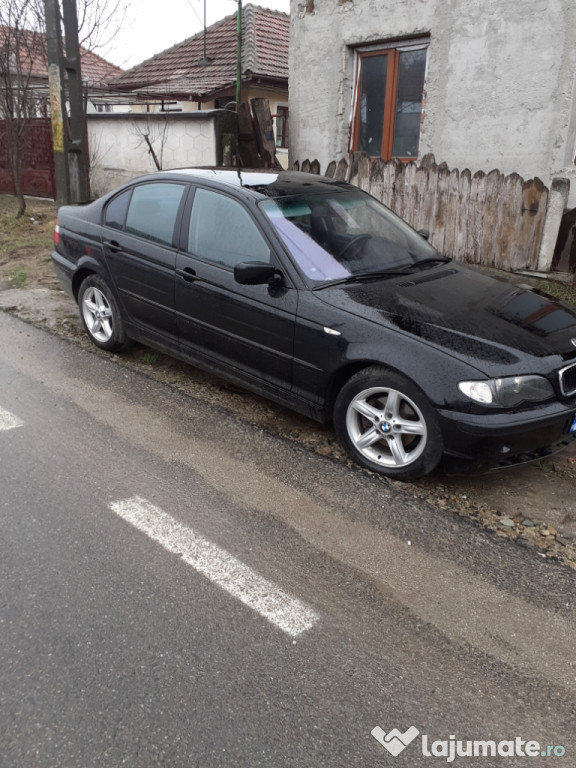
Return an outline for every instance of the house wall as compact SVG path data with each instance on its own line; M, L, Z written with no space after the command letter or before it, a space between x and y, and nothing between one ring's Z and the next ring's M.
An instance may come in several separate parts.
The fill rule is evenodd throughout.
M147 133L163 169L186 167L219 165L222 161L222 135L226 133L231 114L220 109L202 112L165 114L101 114L87 115L91 173L92 196L100 195L140 175L155 171L156 167L143 135Z
M352 111L355 60L353 47L371 42L382 42L424 34L430 36L423 122L419 151L420 157L431 152L439 163L471 171L499 169L504 174L516 172L526 178L538 176L548 185L553 176L572 169L576 145L576 3L572 0L526 0L522 3L503 0L395 0L291 0L290 101L290 160L318 159L323 166L348 154ZM576 188L570 202L576 206Z
M249 101L254 98L265 98L269 100L271 114L276 115L279 106L288 107L288 91L268 89L251 86L244 86L242 93L242 101ZM203 102L200 110L197 101L178 101L177 104L182 111L187 113L201 111L211 110L215 108L215 101ZM277 148L277 157L279 161L284 168L288 168L288 149ZM130 109L133 113L145 112L147 108L143 105L140 107L132 105ZM229 97L231 102L235 102L235 92L231 92ZM152 110L159 113L162 107L156 104ZM272 122L276 131L276 121Z
M275 102L287 105L288 101L288 90L284 91L260 88L252 86L243 86L242 95L242 101L249 101L254 98L266 98L270 101L271 111ZM192 101L176 100L175 104L180 111L188 112L205 111L215 109L215 100L202 102L200 109L197 101ZM141 105L131 105L127 110L135 113L142 112L162 112L161 104L157 103L148 107L144 103ZM229 91L229 101L234 103L236 95L234 86Z

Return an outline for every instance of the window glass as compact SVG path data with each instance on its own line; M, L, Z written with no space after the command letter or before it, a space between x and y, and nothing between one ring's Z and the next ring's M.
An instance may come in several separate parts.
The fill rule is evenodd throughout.
M260 205L303 273L314 281L335 280L358 274L418 267L419 261L425 264L439 255L435 249L398 216L370 196L358 190L318 195L303 195L264 201Z
M143 237L154 242L170 246L172 245L175 221L185 186L180 184L158 182L136 186L133 191L126 219L126 232Z
M427 56L427 44L409 41L397 47L389 43L380 50L360 51L353 144L353 150L366 152L370 157L381 157L386 160L395 157L406 159L418 157L418 152Z
M380 157L382 142L385 97L388 62L388 55L370 56L363 59L362 67L360 93L358 139L358 149L365 152L372 157Z
M417 157L420 131L420 122L426 63L426 50L416 50L414 51L404 51L399 53L398 86L396 104L393 147L392 154L396 157Z
M288 107L278 107L276 118L276 147L281 148L288 148Z
M118 195L107 205L105 213L105 225L118 229L123 229L125 224L126 214L132 190L130 189Z
M202 259L231 268L242 261L260 261L266 263L270 262L270 249L248 212L239 202L217 192L199 188L195 193L190 222L188 245L189 252Z

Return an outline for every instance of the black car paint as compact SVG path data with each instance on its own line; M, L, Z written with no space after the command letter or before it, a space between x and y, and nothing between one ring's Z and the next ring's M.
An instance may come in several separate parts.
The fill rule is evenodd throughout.
M413 274L391 276L372 281L322 287L314 286L299 273L269 222L258 214L258 201L274 193L294 194L302 185L333 188L336 182L302 174L281 174L273 185L251 185L252 177L244 173L241 183L219 184L220 176L205 171L197 179L187 172L166 172L135 181L178 181L190 187L176 226L172 247L158 246L102 225L102 211L118 190L85 207L63 207L59 213L60 244L53 255L57 275L74 299L84 276L95 271L110 283L119 301L128 336L210 370L320 421L329 420L337 390L356 371L377 363L403 373L423 390L438 411L447 455L455 466L471 463L481 469L509 462L498 451L505 442L511 459L534 458L527 453L569 441L568 428L576 411L576 397L560 397L556 370L576 359L576 312L571 307L547 300L507 282L485 277L458 263L439 264ZM283 276L282 284L239 286L229 270L199 261L185 253L185 223L195 185L223 191L246 206L270 245L274 263ZM539 373L549 378L559 398L553 402L520 407L513 411L480 406L459 393L457 381ZM551 329L544 320L554 315ZM326 334L326 327L340 335Z

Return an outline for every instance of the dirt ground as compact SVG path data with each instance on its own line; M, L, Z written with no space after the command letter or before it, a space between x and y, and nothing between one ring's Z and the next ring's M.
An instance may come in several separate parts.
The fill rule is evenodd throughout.
M374 477L375 481L394 485L395 489L433 504L443 513L457 515L493 532L495 536L510 539L531 548L540 556L555 560L576 569L576 440L569 448L541 462L491 474L468 477L448 477L438 472L415 483L405 484ZM0 196L0 308L98 354L105 354L91 345L81 328L77 307L61 290L54 275L50 255L56 210L54 204L47 201L28 201L28 211L21 220L15 222L12 198ZM162 381L193 397L208 401L269 432L282 436L334 461L346 463L357 471L370 474L350 462L330 429L170 358L140 345L136 345L127 352L113 357L118 363ZM535 286L574 301L574 288L562 284L538 281ZM527 282L526 278L514 278L519 282Z

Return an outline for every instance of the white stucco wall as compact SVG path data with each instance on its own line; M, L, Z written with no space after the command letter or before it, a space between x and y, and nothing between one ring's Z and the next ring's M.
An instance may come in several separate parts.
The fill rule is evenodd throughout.
M220 155L220 131L218 117L220 111L169 115L116 115L112 114L92 115L87 118L91 165L91 183L93 195L100 195L129 180L145 173L154 172L156 168L139 132L149 128L151 140L157 155L162 155L162 169L214 165L218 164ZM162 128L167 124L166 136L162 140Z
M306 0L291 0L290 102L290 160L319 159L321 166L348 154L354 79L354 46L425 34L430 36L425 109L420 145L420 156L432 151L438 162L446 161L451 168L491 171L494 167L505 173L516 172L527 178L538 176L549 186L553 175L573 167L576 139L576 1L565 0L423 0L314 0L313 12ZM576 188L570 194L576 206Z

